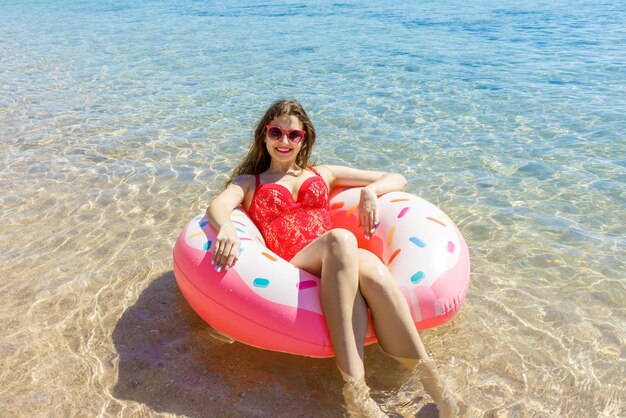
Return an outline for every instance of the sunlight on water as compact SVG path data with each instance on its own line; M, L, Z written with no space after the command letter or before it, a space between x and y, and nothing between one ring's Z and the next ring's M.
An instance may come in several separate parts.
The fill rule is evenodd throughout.
M464 308L452 322L421 334L449 385L462 397L466 416L511 417L536 416L625 416L624 306L626 167L626 92L625 13L621 2L598 1L504 4L484 1L450 4L391 1L382 8L374 2L239 2L219 4L198 1L66 2L0 1L0 273L2 277L0 407L3 416L69 415L302 416L342 416L341 381L332 360L316 360L263 351L229 340L201 322L179 293L172 273L171 249L185 222L204 209L247 148L254 123L273 100L289 95L302 101L319 131L315 161L402 172L409 181L408 190L440 206L459 226L471 248L472 280ZM392 416L437 416L434 406L413 377L374 346L366 350L367 375L374 399Z

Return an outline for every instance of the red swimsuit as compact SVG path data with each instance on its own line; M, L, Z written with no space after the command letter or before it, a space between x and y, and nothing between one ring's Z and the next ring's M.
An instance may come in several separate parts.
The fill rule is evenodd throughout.
M318 172L311 168L316 175L305 180L298 191L297 201L294 201L290 191L284 186L274 183L269 183L261 185L259 175L256 175L256 187L248 213L261 232L265 240L266 246L287 261L313 240L331 229L331 223L327 185Z

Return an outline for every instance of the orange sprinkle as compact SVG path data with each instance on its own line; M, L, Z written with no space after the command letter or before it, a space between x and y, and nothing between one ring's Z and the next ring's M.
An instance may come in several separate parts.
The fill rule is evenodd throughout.
M387 264L388 265L390 265L392 262L401 251L401 249L397 249L391 256L388 261Z
M358 204L348 210L346 213L346 217L350 217L358 207Z
M391 246L391 244L394 234L395 234L396 226L393 226L390 231L389 235L388 236L387 243L387 247Z
M331 208L332 210L342 208L344 206L345 202L336 202L331 205Z
M204 236L207 234L203 231L201 232L195 233L189 236L191 237L188 238L194 238L200 236Z
M406 198L401 198L399 199L394 199L390 201L392 203L408 201L410 200Z
M431 217L427 217L426 219L432 221L441 225L445 227L447 226L446 224L439 220Z
M275 257L270 254L266 252L261 252L263 253L261 254L272 261L277 261L277 259Z

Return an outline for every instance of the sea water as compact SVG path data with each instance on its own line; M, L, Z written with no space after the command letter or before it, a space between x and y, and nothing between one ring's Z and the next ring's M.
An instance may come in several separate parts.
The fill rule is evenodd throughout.
M254 349L220 336L193 313L175 286L170 251L183 224L205 208L249 146L253 126L272 100L293 96L303 103L318 130L314 161L404 173L408 190L440 206L458 225L468 242L472 264L471 285L463 308L452 322L420 334L449 386L461 397L466 416L527 417L624 417L625 392L626 130L626 14L623 0L434 2L392 1L242 1L156 0L118 1L0 0L0 387L0 415L5 416L342 416L341 381L332 359L317 360ZM374 346L367 348L365 363L373 396L391 416L437 416L434 405L411 375Z

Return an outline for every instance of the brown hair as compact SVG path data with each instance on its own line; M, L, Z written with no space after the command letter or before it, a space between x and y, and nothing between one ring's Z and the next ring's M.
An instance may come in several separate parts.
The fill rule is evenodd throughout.
M246 156L235 168L226 184L230 184L237 176L244 174L261 174L269 168L271 161L271 157L265 145L266 125L276 118L283 115L289 115L297 117L301 122L306 133L299 152L296 158L296 166L302 170L308 166L309 160L316 137L315 129L310 119L301 104L294 99L283 99L273 103L258 122L253 133L253 143Z

